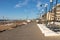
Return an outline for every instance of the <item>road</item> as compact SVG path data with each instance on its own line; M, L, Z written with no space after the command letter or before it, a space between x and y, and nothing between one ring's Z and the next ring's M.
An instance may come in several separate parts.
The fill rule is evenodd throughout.
M12 30L7 31L0 33L0 40L60 40L60 36L58 37L46 37L42 34L40 30L37 26L36 23L32 22L34 23L31 23L27 25L20 26Z

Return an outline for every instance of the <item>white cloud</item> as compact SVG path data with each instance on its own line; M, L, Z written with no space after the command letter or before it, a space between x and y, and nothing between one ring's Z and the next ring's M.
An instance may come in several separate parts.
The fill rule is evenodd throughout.
M40 9L41 2L38 1L36 6L39 11Z
M27 0L22 1L24 2L20 1L15 5L16 9L18 7L22 7L28 4L29 1Z

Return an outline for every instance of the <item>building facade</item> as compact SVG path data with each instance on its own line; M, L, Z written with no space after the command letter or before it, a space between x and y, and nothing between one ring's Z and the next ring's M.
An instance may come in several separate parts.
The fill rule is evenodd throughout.
M60 4L57 4L57 7L53 7L52 9L52 13L50 12L45 13L47 14L42 15L42 20L53 21L54 19L54 11L55 9L53 8L56 8L56 21L60 21Z

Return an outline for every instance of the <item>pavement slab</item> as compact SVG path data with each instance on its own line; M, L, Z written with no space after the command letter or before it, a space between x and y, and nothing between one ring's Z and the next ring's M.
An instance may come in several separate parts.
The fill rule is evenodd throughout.
M40 29L44 35L45 36L60 36L60 33L55 32L46 27L44 24L37 24Z

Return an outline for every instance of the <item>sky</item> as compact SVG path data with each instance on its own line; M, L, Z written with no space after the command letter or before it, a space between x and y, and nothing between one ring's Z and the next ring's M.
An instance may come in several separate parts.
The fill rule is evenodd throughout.
M41 7L39 6L42 4L49 4L47 5L47 9L48 11L50 6L49 3L50 5L50 0L0 0L0 19L4 18L9 19L32 19L40 17L39 16L40 13L41 15L45 12L44 9L44 5ZM58 0L58 2L59 2L59 1ZM55 3L55 2L54 1L54 3Z

